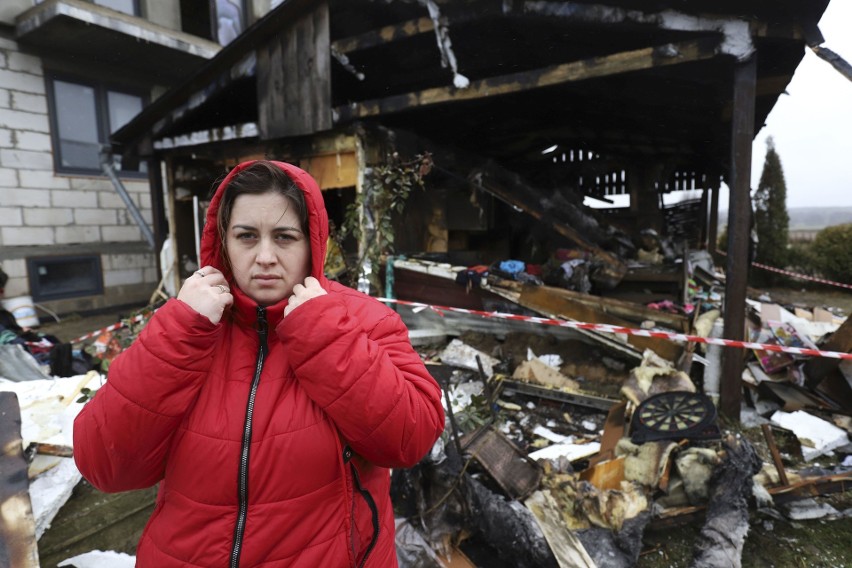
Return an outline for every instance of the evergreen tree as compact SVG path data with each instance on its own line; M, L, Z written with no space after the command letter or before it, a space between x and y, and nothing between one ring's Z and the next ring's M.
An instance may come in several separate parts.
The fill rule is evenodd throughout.
M756 262L780 268L786 267L789 224L789 217L786 207L786 187L782 165L771 136L767 141L767 151L762 173L758 187L753 196L754 226L757 236ZM777 279L771 273L763 272L766 281L773 284Z

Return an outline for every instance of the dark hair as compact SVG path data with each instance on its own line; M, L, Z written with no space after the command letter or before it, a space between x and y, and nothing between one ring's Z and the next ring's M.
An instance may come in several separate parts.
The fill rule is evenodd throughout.
M288 199L292 204L300 221L300 227L307 238L309 235L308 210L303 193L288 175L278 166L268 161L261 160L254 163L238 173L232 178L225 189L220 202L217 214L218 233L221 240L221 255L224 266L230 267L225 240L233 208L234 203L239 195L259 195L269 193L277 193Z

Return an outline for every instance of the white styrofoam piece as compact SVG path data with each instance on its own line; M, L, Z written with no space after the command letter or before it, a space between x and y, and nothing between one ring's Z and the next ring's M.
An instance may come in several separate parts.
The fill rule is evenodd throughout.
M803 456L806 461L812 460L850 442L846 432L834 425L820 418L801 410L790 413L778 410L769 418L772 423L793 432L801 442Z

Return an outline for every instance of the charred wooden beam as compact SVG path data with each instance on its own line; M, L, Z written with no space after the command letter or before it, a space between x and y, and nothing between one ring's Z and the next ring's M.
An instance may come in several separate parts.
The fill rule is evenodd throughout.
M39 564L34 522L30 498L27 470L28 466L24 456L21 437L21 415L17 397L14 393L2 392L0 396L0 513L0 565L24 568L37 568Z
M639 323L650 320L667 327L683 332L689 332L689 319L685 316L678 314L665 312L648 308L642 304L573 291L568 289L540 286L541 289L569 301L588 306L606 314L632 322ZM522 289L522 294L526 294L528 289L533 287L527 285Z
M629 322L593 306L579 302L575 298L561 293L560 289L551 287L526 285L519 298L519 305L539 312L557 316L577 321L599 323L618 326L631 327ZM665 339L654 338L631 335L627 337L627 342L639 350L650 349L662 357L671 361L677 361L683 351L681 346Z
M806 376L806 383L809 387L814 388L831 372L839 367L841 360L824 357L816 357L809 360L805 363L804 368ZM823 350L847 353L852 352L852 317L847 317L843 324L823 343L819 347Z
M827 48L819 46L813 46L809 46L813 52L819 57L830 64L848 80L852 81L852 66L838 54Z
M595 234L601 239L603 232L596 220L579 211L575 206L572 212L561 212L562 215L574 213L571 224L557 217L560 212L551 210L552 206L551 200L545 198L540 191L532 187L517 175L493 163L473 169L468 177L474 185L539 220L547 220L555 232L567 238L582 248L594 254L607 265L607 270L616 285L628 270L623 261L594 242Z
M707 60L716 56L719 45L719 38L709 37L703 39L640 49L551 66L545 68L473 81L467 88L441 87L336 107L336 122L343 122L355 119L394 113L415 108L450 102L466 101L521 92L550 86L677 64Z
M746 292L748 277L748 258L749 228L751 212L750 193L750 181L755 109L756 56L747 61L737 65L734 72L733 108L730 173L729 182L731 196L729 211L724 323L724 338L736 341L744 339L745 331ZM728 348L723 354L722 378L720 390L720 410L730 418L739 421L742 393L741 378L744 365L744 350Z
M407 21L373 30L363 34L337 40L332 43L332 49L340 53L345 54L378 46L434 31L434 23L430 18L425 17Z
M269 39L280 35L290 22L315 9L317 3L313 0L287 0L277 10L272 10L229 44L221 49L216 58L207 62L198 72L189 77L177 87L169 91L144 108L138 116L113 134L110 139L114 145L134 144L151 132L163 132L164 121L174 122L177 118L176 114L186 110L187 102L195 97L202 96L213 83L218 83L223 72L241 74L245 60L254 56L252 49L258 45L263 45Z
M769 488L767 490L776 506L798 500L837 493L842 493L852 490L852 472L848 471L839 474L817 477L811 477L792 484ZM694 506L666 509L654 518L651 524L653 530L660 530L677 526L682 526L699 518L704 513L706 506Z
M805 40L806 34L801 24L797 23L791 23L764 21L753 20L749 23L752 36L756 38L787 39L788 40L801 41Z
M753 477L761 468L762 462L753 446L744 437L738 441L730 440L726 442L726 453L723 461L714 471L710 481L710 499L706 512L706 521L695 543L691 568L706 568L722 566L737 568L741 566L742 549L749 526L748 499L752 496Z
M734 56L740 60L746 60L754 51L749 24L745 19L735 18L721 18L707 14L701 15L688 14L671 10L660 12L644 12L634 9L624 9L608 5L589 4L569 1L528 0L523 3L523 13L559 18L580 24L599 24L610 29L617 26L643 26L663 30L686 32L713 32L725 35L725 40L720 47L721 52Z

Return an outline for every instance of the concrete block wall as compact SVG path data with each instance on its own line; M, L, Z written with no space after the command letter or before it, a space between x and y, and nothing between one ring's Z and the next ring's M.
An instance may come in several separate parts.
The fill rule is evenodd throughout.
M112 305L146 304L159 281L156 265L156 255L148 249L143 236L121 198L107 178L101 175L81 176L54 172L45 78L40 58L21 52L14 40L0 37L0 265L10 278L4 291L7 298L31 294L26 261L27 257L69 254L100 254L105 292L102 296L51 301L48 308L61 313L102 308ZM123 179L124 185L149 225L152 221L151 202L147 180Z

